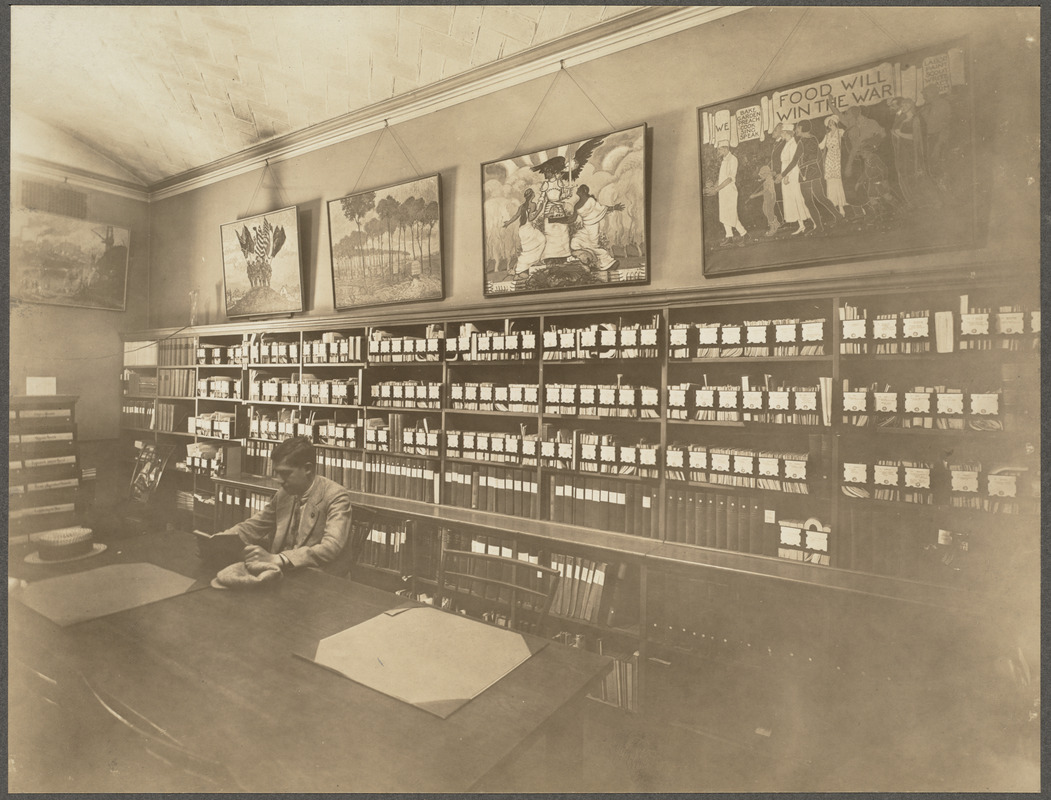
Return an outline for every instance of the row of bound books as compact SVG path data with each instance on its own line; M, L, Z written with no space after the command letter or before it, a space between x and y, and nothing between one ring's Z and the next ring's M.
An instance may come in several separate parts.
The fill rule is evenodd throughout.
M220 484L217 490L218 505L217 510L217 526L219 530L224 530L238 523L263 510L272 497L272 492L268 491Z
M364 491L406 499L427 502L436 502L438 497L440 476L436 463L422 459L379 454L371 454L365 463L365 474Z
M595 561L587 558L556 553L550 555L550 566L559 572L560 579L551 606L551 613L561 617L576 619L598 624L608 564L604 562Z
M163 340L158 343L157 362L158 366L191 366L195 364L196 350L196 341L192 336L183 338L175 338Z
M736 494L712 492L681 487L669 486L666 509L665 538L669 541L733 551L765 555L772 555L773 527L765 522L766 517L761 501Z
M531 470L491 465L445 464L443 502L454 506L535 519L539 503L535 469Z
M659 536L657 508L658 486L631 480L626 481L607 478L595 478L572 475L549 475L547 482L548 517L552 521L652 538Z
M318 446L316 453L316 470L318 474L353 490L361 490L364 485L364 463L362 454Z

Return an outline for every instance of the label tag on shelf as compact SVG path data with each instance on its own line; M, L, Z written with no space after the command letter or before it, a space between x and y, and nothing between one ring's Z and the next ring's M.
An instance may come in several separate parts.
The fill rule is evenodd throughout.
M782 410L787 411L789 408L789 391L770 391L768 394L768 408L771 410Z
M988 495L996 497L1017 497L1017 483L1016 476L1012 475L988 475Z
M938 414L949 415L958 415L964 413L964 395L961 393L938 393L936 401L936 410Z
M972 394L970 397L971 414L978 415L997 415L999 412L999 395L994 393L992 394Z
M907 317L903 319L903 338L909 339L920 338L929 338L930 334L930 318L927 316L919 317Z
M895 486L899 485L899 470L898 465L886 465L876 464L874 467L874 484L885 486Z
M923 414L930 413L931 403L931 398L929 393L906 392L904 396L904 409L906 413L914 413Z
M788 323L784 324L775 324L775 342L780 343L793 343L797 341L797 335L798 325L795 323Z
M979 473L975 471L952 470L951 475L951 489L956 492L971 493L978 493L978 485Z
M863 484L868 482L868 465L861 463L843 463L843 479L845 483Z
M867 401L868 393L857 391L847 391L843 393L843 410L851 412L864 412L867 408Z
M961 322L960 331L962 335L987 335L989 332L989 314L985 313L975 313L973 314L961 314Z
M891 392L874 392L875 406L876 412L889 413L896 413L898 409L898 397L897 393Z
M845 340L862 340L866 338L867 326L867 319L856 319L852 320L842 320L842 338Z
M891 318L889 319L873 319L873 339L881 340L894 339L897 337L897 318Z

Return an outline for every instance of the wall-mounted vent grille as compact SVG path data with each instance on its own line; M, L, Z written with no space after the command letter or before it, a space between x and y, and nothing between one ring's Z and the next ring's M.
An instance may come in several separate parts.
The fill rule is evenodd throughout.
M82 219L87 219L87 194L76 190L33 181L23 180L22 185L22 205L27 208Z

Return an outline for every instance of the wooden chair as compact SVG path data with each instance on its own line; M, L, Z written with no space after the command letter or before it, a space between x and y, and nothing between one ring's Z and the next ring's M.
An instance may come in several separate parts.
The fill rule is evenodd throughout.
M513 558L447 548L443 550L439 569L437 605L443 609L472 616L502 627L543 635L546 621L561 576L555 569Z

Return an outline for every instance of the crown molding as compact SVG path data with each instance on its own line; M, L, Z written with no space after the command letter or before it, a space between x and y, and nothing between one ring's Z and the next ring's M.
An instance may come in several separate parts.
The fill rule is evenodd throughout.
M44 178L60 181L75 186L148 203L150 199L150 194L146 186L99 174L86 170L61 164L33 156L12 154L11 159L11 169Z
M566 66L581 64L747 10L750 6L666 7L644 8L593 27L523 51L512 56L362 109L252 147L235 154L160 181L148 187L150 200L161 200L259 169L267 162L277 163L379 130L388 125L407 121L553 73Z

